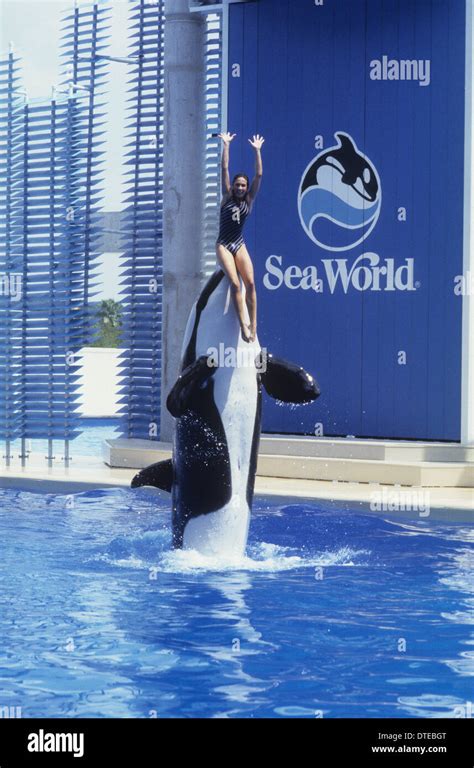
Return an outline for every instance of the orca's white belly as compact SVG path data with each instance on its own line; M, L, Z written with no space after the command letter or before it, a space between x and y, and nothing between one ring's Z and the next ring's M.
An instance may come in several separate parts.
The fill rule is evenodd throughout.
M234 558L239 558L243 556L246 547L250 515L250 510L247 504L243 504L240 498L236 496L221 510L189 520L184 531L183 542L183 549L194 549L206 556L220 556Z
M212 318L212 323L200 322L196 339L196 356L217 354L219 365L213 377L214 401L221 418L226 438L231 476L231 497L228 503L219 510L189 519L184 530L183 547L197 550L205 555L243 556L245 550L250 519L250 511L247 496L258 399L258 386L255 359L261 350L257 339L252 345L241 339L239 322L231 299L228 280L224 280L211 296L206 309L206 318ZM253 486L253 474L251 480Z

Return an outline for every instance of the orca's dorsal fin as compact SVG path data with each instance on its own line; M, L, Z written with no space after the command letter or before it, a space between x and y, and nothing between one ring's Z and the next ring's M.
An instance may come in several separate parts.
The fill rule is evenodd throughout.
M134 476L131 483L132 488L144 486L149 486L158 488L167 492L171 492L173 484L173 467L172 460L168 459L153 464L143 469Z
M271 354L267 354L259 363L258 367L261 373L261 379L266 392L275 399L290 403L304 403L314 401L320 394L320 390L315 378L308 373L300 366L280 358L276 358Z

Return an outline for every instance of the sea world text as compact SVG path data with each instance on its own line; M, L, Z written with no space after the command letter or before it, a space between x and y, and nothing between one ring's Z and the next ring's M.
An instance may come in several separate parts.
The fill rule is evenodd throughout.
M403 263L397 266L393 258L381 259L378 254L371 252L362 254L353 261L346 258L321 259L322 266L310 265L303 268L296 265L283 266L283 256L271 254L265 261L266 271L263 278L263 285L269 290L277 290L283 287L293 290L299 289L310 290L321 293L328 289L332 295L338 288L347 294L349 290L364 291L415 291L418 287L414 279L414 258L406 258Z

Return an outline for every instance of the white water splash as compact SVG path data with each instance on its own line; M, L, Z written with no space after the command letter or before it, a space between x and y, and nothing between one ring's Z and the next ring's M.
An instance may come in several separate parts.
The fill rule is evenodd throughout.
M365 550L355 550L348 547L343 547L336 551L316 553L310 555L288 554L289 548L263 542L250 548L249 555L234 558L224 557L207 557L194 550L175 550L164 553L155 567L157 571L184 573L200 571L225 571L278 572L320 566L359 566L365 564L360 562L353 562L361 556L370 554Z

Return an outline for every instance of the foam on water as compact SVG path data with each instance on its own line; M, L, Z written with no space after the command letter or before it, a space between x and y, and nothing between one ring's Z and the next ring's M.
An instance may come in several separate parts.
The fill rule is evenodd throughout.
M249 548L247 554L242 557L219 556L215 557L206 556L194 550L168 549L155 558L140 558L132 554L127 557L115 557L110 554L97 555L95 559L101 560L117 567L153 569L157 572L174 573L187 573L201 571L222 571L277 572L321 566L349 566L353 567L366 565L369 551L353 549L347 546L334 551L325 551L309 554L290 554L294 549L270 543L261 542Z

